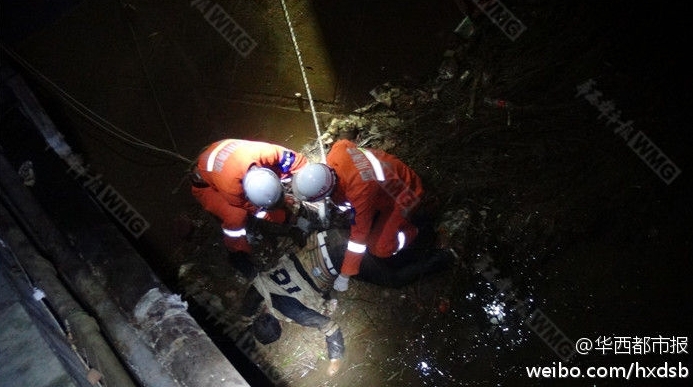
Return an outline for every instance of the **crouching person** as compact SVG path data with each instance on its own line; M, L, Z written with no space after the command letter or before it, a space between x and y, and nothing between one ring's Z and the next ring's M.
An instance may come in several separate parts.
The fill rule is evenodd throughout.
M327 353L330 360L327 373L331 376L337 373L341 365L344 354L344 339L340 328L330 317L320 312L325 309L329 309L328 296L313 281L294 254L289 254L281 257L276 266L269 270L259 273L254 279L243 300L241 313L244 318L253 318L252 331L256 339L263 344L269 344L279 339L281 335L281 324L277 317L281 317L304 326L318 329L324 334L327 347Z

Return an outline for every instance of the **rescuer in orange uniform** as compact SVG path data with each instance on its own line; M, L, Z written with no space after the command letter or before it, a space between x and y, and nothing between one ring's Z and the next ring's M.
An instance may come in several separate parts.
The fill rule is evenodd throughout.
M249 240L261 227L255 227L270 222L283 225L287 219L287 212L282 208L284 203L282 182L287 182L295 172L307 164L307 159L301 154L281 146L264 142L235 139L225 139L209 145L199 156L192 175L192 195L200 202L204 209L213 214L221 220L225 246L232 252L241 252L250 253L252 249ZM301 231L296 227L284 227L279 229L286 231L285 235L294 237Z
M410 244L418 234L418 229L410 220L422 200L424 192L421 180L416 173L396 157L381 150L359 148L353 142L343 139L334 143L326 158L326 164L319 163L309 164L300 170L292 181L292 190L294 195L301 200L310 201L319 201L329 196L335 204L349 206L353 214L350 234L340 272L333 285L336 291L347 291L349 277L358 274L361 261L367 252L379 258L391 257Z

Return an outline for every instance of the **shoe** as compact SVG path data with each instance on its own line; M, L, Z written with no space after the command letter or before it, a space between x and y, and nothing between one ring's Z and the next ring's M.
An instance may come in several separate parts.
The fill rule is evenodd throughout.
M334 376L338 372L341 367L342 363L342 359L330 359L330 362L328 366L327 373L328 376Z

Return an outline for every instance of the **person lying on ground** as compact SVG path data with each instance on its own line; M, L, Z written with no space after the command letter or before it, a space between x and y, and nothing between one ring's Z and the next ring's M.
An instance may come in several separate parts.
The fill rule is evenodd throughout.
M252 321L251 329L254 336L259 342L266 345L274 342L281 337L281 323L278 318L282 318L286 321L292 321L303 326L315 328L324 334L329 362L327 372L329 376L335 375L340 369L345 349L343 336L340 327L327 314L336 305L330 303L329 294L323 291L306 272L303 266L294 253L288 253L279 258L277 265L269 270L261 272L255 276L243 299L240 313L242 317Z
M277 317L284 317L301 325L319 329L325 336L329 360L328 375L335 375L341 366L344 353L344 341L340 327L329 317L337 308L337 299L332 297L333 282L338 275L336 268L341 266L349 236L349 228L335 228L327 230L313 232L308 236L306 246L293 253L283 255L274 267L253 277L251 284L244 297L240 313L245 318L252 321L252 331L258 341L263 344L269 344L279 339L281 335L281 324ZM447 269L453 262L454 256L449 250L413 244L395 259L385 260L366 254L360 264L360 272L353 278L381 286L396 288L410 284L429 274Z

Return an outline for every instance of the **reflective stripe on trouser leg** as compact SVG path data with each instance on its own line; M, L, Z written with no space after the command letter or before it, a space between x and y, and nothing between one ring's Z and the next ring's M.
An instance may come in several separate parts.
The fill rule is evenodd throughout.
M234 230L222 228L223 232L225 235L230 237L235 238L246 236L246 229L242 228Z
M400 251L400 250L406 246L406 236L404 232L403 231L399 231L397 235L398 243L397 251L395 253Z

